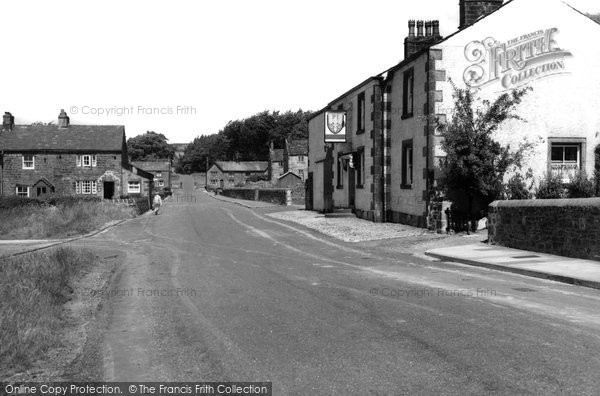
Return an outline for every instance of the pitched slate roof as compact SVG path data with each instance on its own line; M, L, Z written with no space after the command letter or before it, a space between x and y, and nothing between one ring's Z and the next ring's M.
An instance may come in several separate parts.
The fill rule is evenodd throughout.
M290 171L288 171L277 178L279 179L286 178L284 177L290 176L297 177L295 178L301 179L301 177L295 173Z
M169 171L171 166L170 161L131 161L131 164L140 169L151 172L154 171Z
M292 156L303 155L307 155L308 153L308 140L306 139L299 139L297 140L293 140L289 141L288 148L288 155Z
M118 125L71 125L65 128L60 128L56 125L15 125L11 131L0 131L0 150L9 151L68 151L121 152L125 136L124 126Z
M241 162L229 161L216 161L215 164L218 167L224 172L265 172L268 167L268 161L245 161Z

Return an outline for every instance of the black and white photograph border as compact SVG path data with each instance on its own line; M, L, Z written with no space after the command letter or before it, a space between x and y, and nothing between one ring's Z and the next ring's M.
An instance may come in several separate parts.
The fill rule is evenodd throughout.
M277 2L273 0L204 2L34 0L4 4L0 29L4 45L0 141L0 395L230 395L597 394L600 387L600 57L594 38L600 38L600 4L595 0L474 0Z

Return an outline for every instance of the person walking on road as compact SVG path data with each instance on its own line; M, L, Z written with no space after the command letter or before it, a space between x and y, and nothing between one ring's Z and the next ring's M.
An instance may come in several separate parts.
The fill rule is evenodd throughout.
M162 200L158 192L155 192L155 194L153 200L153 208L155 215L158 215L159 210L162 205Z

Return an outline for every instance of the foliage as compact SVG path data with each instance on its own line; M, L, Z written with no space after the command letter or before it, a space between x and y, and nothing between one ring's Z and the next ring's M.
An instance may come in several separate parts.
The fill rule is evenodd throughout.
M574 176L566 186L567 194L567 198L584 198L593 197L595 194L595 189L594 180L588 177L585 171L582 170Z
M547 174L543 179L541 179L536 189L535 194L535 199L557 199L566 197L565 189L562 180L562 178L558 175Z
M0 375L7 379L11 373L23 370L39 359L41 355L60 344L61 329L65 326L63 304L70 298L73 277L97 263L97 257L89 250L75 250L69 247L60 247L49 251L31 253L17 257L0 260L0 323Z
M441 165L445 168L445 179L440 183L446 196L460 206L464 206L466 200L468 207L462 209L473 213L486 210L489 203L500 197L504 189L503 182L504 176L511 167L520 168L523 152L530 148L530 144L523 144L513 153L509 145L503 146L493 139L493 135L505 121L512 119L523 120L514 112L530 88L516 89L501 95L493 102L485 100L479 101L473 89L462 89L453 84L454 110L450 123L440 125L440 130L443 138L442 147L447 154Z
M594 177L595 189L595 195L600 197L600 145L597 145L595 149L595 167L593 177Z
M244 119L231 121L217 134L199 136L187 147L183 156L177 163L176 170L179 173L205 172L208 158L209 165L218 160L257 161L267 161L269 154L269 143L273 142L275 146L282 147L285 138L298 139L308 137L308 119L313 113L309 111L299 110L295 112L289 111L284 113L264 111Z
M172 159L174 155L174 150L172 146L167 143L168 139L162 134L151 131L128 139L127 144L129 157L131 161L139 161L165 159Z
M520 173L516 173L509 179L505 185L504 198L510 200L531 199L533 195L530 190L527 186L526 180L531 177L532 170L530 169L525 177Z

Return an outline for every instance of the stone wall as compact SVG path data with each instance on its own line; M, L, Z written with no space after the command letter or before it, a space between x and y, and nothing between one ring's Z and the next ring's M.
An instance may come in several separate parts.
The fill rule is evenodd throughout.
M241 188L227 188L218 191L223 195L232 198L258 201L269 202L284 205L291 205L291 190L287 189L263 189Z
M583 198L581 199L561 199L496 201L489 205L488 223L489 243L515 248L572 257L600 260L600 202L600 198Z

